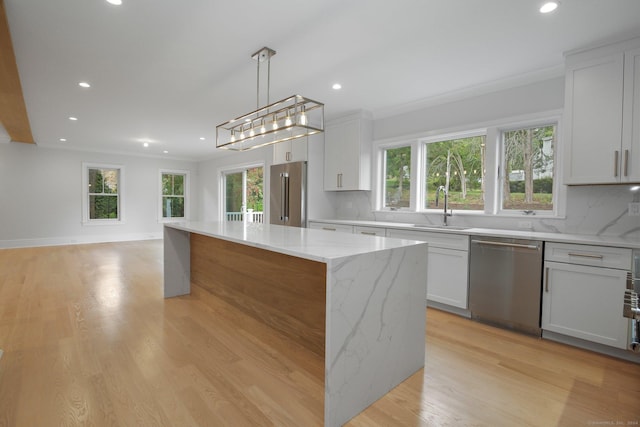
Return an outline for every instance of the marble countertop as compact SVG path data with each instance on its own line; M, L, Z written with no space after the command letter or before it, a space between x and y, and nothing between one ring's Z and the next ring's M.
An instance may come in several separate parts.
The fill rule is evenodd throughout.
M297 257L326 263L333 260L356 255L416 245L425 244L419 241L348 234L344 233L333 233L315 229L291 227L268 224L233 222L190 222L166 223L165 227L181 230L281 253Z
M558 233L539 232L522 230L494 229L482 228L473 228L473 227L461 229L454 227L450 228L434 226L432 227L417 227L413 224L390 222L374 221L313 219L308 222L318 222L371 227L391 228L415 231L426 231L468 235L519 238L552 242L598 245L636 249L640 249L640 241L636 238L628 238L612 236L604 236Z

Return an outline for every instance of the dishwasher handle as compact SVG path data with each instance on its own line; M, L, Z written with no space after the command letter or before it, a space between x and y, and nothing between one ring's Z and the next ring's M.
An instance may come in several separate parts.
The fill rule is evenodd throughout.
M494 241L484 240L479 240L473 239L471 243L475 243L483 245L493 246L508 247L526 249L538 250L540 245L534 244L535 245L526 244L510 243Z

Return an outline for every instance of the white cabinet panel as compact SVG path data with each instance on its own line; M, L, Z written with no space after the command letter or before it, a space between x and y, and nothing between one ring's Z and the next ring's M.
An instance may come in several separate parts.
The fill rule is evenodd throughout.
M324 191L367 190L371 190L371 160L372 126L372 120L356 115L337 122L327 123L325 131L324 183Z
M307 138L299 138L297 139L278 143L273 145L273 164L278 164L301 161L307 161L307 147L308 143Z
M545 266L545 276L543 288L542 329L622 349L626 349L628 329L628 320L622 316L622 308L626 278L626 270L620 270L546 261Z
M321 229L327 231L333 231L349 233L353 233L353 226L349 225L342 224L326 223L313 221L309 223L308 227L312 229Z
M384 237L386 235L386 231L384 228L376 227L375 227L354 226L354 233L357 234L369 235L380 236Z
M624 85L625 89L623 127L623 142L621 154L621 176L623 182L640 182L640 48L625 52L625 60Z
M440 248L429 246L428 253L427 290L427 299L441 303L464 309L468 309L468 287L467 283L468 279L468 252L464 251Z
M640 38L621 43L602 47L569 55L566 60L564 141L564 184L604 184L640 182Z
M436 302L463 309L468 309L468 235L462 235L433 232L387 229L387 236L391 237L424 241L428 242L427 279L427 299Z

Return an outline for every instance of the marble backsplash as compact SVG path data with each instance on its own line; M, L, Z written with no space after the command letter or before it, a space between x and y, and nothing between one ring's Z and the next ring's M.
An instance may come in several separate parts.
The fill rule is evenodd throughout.
M556 218L529 216L509 217L466 213L453 210L453 216L447 219L450 225L474 227L527 230L545 232L555 232L604 236L613 236L640 239L640 216L628 216L630 202L640 202L640 190L631 191L632 185L600 185L596 186L573 186L567 188L566 213L565 218ZM443 219L441 213L415 213L374 211L373 193L368 191L335 192L335 219L369 220L440 225ZM522 221L531 222L531 227L523 227Z

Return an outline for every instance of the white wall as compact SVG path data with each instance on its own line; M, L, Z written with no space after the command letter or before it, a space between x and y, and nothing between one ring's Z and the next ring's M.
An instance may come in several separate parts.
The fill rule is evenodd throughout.
M198 212L198 198L192 196L198 184L198 164L194 162L69 150L45 148L27 144L11 143L1 143L0 148L0 247L13 247L160 238L162 234L162 224L158 222L159 169L190 170L191 202L191 214ZM125 223L117 225L82 225L82 162L114 164L122 165L125 169Z

